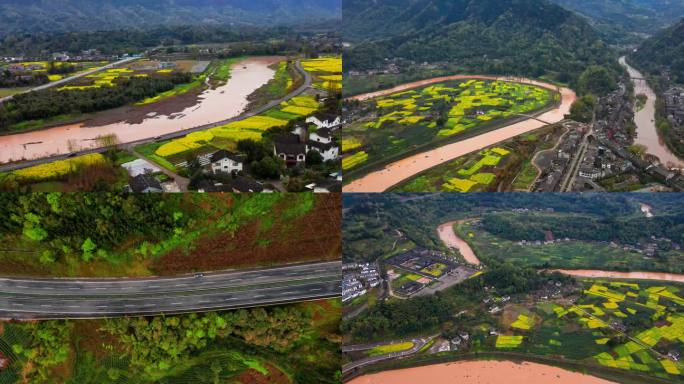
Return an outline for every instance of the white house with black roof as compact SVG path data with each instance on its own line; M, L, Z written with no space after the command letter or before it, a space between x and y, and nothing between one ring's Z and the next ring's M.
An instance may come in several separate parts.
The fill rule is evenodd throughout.
M315 142L327 144L332 142L332 131L328 128L320 128L314 132L309 135L309 139L311 142Z
M215 174L220 173L229 173L243 171L244 164L244 160L242 156L238 154L224 150L219 150L209 156L210 164L211 171Z
M311 141L309 144L309 149L316 151L320 153L324 161L336 160L339 156L339 146L332 142L327 143L323 143L315 141Z
M342 121L340 116L333 114L317 114L307 118L305 122L313 124L319 129L323 128L332 129L336 129L341 125Z
M275 138L274 143L274 154L282 159L288 167L293 167L303 163L306 161L306 154L308 151L308 147L306 143L302 143L300 136L293 134L289 134L287 135L281 135Z

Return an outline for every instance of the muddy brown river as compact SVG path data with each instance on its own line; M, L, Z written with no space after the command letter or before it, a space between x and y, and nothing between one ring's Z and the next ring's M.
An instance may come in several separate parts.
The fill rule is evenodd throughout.
M248 96L270 81L276 72L268 66L283 59L279 57L256 57L243 60L234 64L231 69L231 77L225 84L214 89L208 89L200 94L196 104L177 113L151 116L145 119L139 125L122 122L98 126L87 126L82 123L61 126L12 135L0 136L0 163L33 159L67 153L101 146L96 138L106 136L115 135L119 143L127 143L150 138L221 121L240 115L249 104Z
M646 81L640 79L644 78L643 74L628 64L624 56L619 59L621 65L627 69L634 85L635 94L643 94L647 96L647 100L644 108L639 111L635 111L635 123L637 127L636 134L635 144L643 145L647 149L647 153L657 156L662 163L671 168L680 168L684 167L684 160L677 158L669 149L658 133L655 121L655 107L656 97L655 93L648 85Z
M659 281L684 282L684 275L658 272L625 272L596 270L569 270L560 269L551 271L557 271L561 273L577 277L596 278L628 279L654 280Z
M419 383L442 384L500 384L504 383L547 384L611 384L612 382L584 374L565 370L557 367L528 362L518 363L507 361L463 361L458 362L432 365L377 373L363 376L350 381L349 384L412 384Z
M453 226L460 222L456 221L445 223L437 227L438 234L441 240L448 247L457 249L467 262L474 265L480 265L481 263L469 245L462 239L456 235Z
M541 128L547 124L535 119L530 118L475 137L447 145L402 159L388 165L381 170L369 174L344 186L343 192L383 192L400 183L422 172L454 159L485 148L528 132ZM470 79L516 81L534 85L553 90L558 90L554 85L528 79L496 77L492 76L468 76L459 75L455 76L442 77L405 84L391 89L357 96L350 98L356 100L366 100L427 85L451 80ZM569 113L570 107L577 98L575 92L568 88L560 88L561 102L560 106L540 115L537 118L548 123L556 123L563 120L565 115Z

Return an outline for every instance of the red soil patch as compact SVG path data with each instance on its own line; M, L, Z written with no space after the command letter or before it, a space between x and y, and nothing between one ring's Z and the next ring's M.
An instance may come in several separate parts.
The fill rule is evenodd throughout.
M290 382L289 378L281 371L273 366L269 364L265 366L268 369L269 373L268 375L264 375L254 369L250 369L244 372L236 378L237 382L245 384L289 384Z
M201 270L213 270L238 267L248 267L296 262L334 260L339 259L341 252L341 200L338 194L317 198L314 208L309 213L290 221L277 218L280 210L288 207L278 207L273 214L277 219L271 228L264 232L260 230L261 222L255 221L242 226L231 236L224 233L206 235L197 240L193 249L186 252L181 249L174 250L155 260L151 268L156 274L163 275L175 274L180 271ZM268 245L262 245L258 241L268 241Z

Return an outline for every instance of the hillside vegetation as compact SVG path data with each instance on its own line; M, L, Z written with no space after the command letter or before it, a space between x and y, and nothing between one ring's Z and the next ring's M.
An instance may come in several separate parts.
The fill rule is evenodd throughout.
M552 0L556 3L566 8L577 12L589 18L592 24L603 33L606 38L612 42L619 43L632 43L641 40L643 36L653 34L677 21L684 13L684 2L668 0Z
M0 5L0 37L13 33L59 32L74 31L109 30L124 28L134 29L164 25L211 24L229 24L270 26L276 24L288 24L311 20L339 18L340 0L149 0L145 1L133 0L103 0L99 1L81 0L62 0L58 1L38 0L5 0Z
M645 70L651 74L659 74L661 69L670 69L673 80L679 83L684 83L684 18L680 22L645 41L640 47L630 58L638 68Z
M370 2L359 0L347 0L343 7L343 38L352 43L344 62L346 70L365 70L382 66L385 58L395 57L418 62L449 62L471 72L497 74L514 74L539 77L546 75L561 82L575 82L587 67L596 64L606 66L617 74L616 56L601 39L599 33L581 16L545 0L381 0Z

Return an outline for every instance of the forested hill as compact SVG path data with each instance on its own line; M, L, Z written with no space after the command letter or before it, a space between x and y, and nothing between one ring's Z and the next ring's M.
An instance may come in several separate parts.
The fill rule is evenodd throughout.
M644 35L652 35L676 22L684 13L684 1L676 0L551 0L556 3L588 17L596 27L604 33L607 38L615 42L633 42L642 39Z
M161 25L230 24L274 25L302 22L315 22L324 19L339 19L341 12L341 0L96 0L2 0L0 4L0 36L16 33L60 32L106 30L125 28L155 27Z
M379 66L387 57L398 57L421 62L449 61L462 65L464 69L484 73L518 74L540 76L547 73L562 81L575 80L583 70L592 64L615 65L615 56L585 19L575 13L544 0L345 0L343 6L343 38L352 44L344 63L347 70L369 69Z
M651 74L659 74L661 69L670 69L673 78L676 82L684 84L684 18L680 22L645 41L635 53L631 57L633 63L641 69L645 70Z

